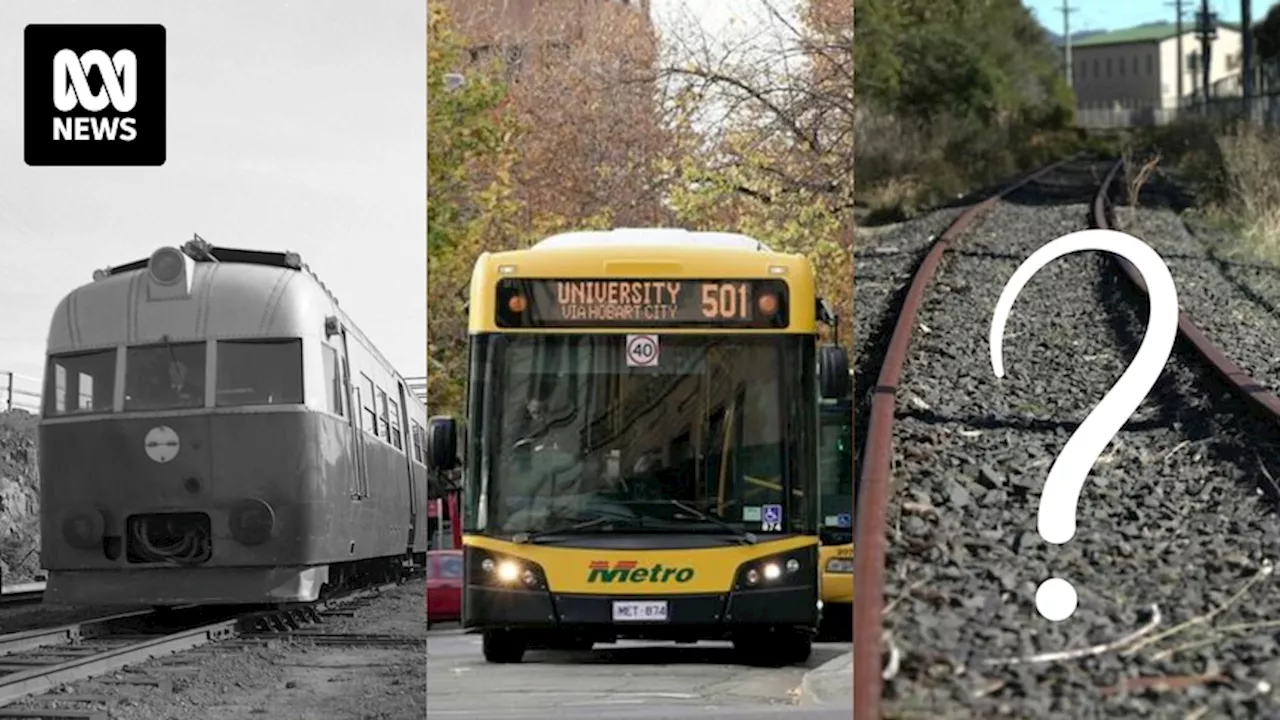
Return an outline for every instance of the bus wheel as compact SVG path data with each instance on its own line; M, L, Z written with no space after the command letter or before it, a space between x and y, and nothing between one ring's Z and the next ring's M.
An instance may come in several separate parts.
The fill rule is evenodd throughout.
M527 647L526 639L511 631L505 630L490 630L483 633L482 645L484 658L490 663L519 663L522 659Z
M790 642L787 643L787 649L791 655L791 662L794 664L802 664L808 661L812 652L812 637L807 634L801 634L797 633Z

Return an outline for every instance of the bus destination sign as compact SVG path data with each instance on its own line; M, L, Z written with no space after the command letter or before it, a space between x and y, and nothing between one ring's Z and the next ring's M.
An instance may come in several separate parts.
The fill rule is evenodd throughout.
M512 328L555 327L702 327L782 328L788 323L787 290L784 281L769 279L728 279L706 280L668 279L507 279L500 280L497 290L497 326Z

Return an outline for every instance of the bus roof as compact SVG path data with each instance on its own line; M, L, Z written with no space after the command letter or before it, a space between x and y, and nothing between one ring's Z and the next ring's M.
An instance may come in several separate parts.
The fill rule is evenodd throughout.
M543 250L554 249L576 249L596 247L635 248L681 247L692 246L709 249L740 250L772 253L772 249L757 239L737 233L690 231L685 229L660 227L662 228L620 228L602 231L580 231L566 232L551 236L535 244L531 249Z
M469 331L473 334L492 332L530 332L496 327L496 285L501 278L698 280L733 279L774 279L786 281L791 298L789 327L781 330L742 330L710 328L661 328L663 333L709 333L722 332L815 334L817 323L816 292L812 267L805 255L776 252L752 237L734 233L696 232L675 228L623 228L614 230L570 232L553 235L526 249L481 254L476 261L471 281L469 300ZM626 332L647 327L639 325L634 328L614 328L598 332ZM536 332L576 332L572 330L540 328Z

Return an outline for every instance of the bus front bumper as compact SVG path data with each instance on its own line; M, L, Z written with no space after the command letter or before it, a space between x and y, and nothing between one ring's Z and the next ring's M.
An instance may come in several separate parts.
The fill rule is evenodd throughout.
M821 595L824 605L837 604L852 604L854 590L852 573L833 573L823 572L821 580Z
M475 630L504 629L577 634L594 637L602 641L624 637L650 639L721 639L745 629L792 628L815 629L819 619L817 587L808 585L708 594L638 595L606 594L573 594L472 585L466 588L463 610L463 627ZM645 607L665 609L665 619L615 620L615 603L645 603Z

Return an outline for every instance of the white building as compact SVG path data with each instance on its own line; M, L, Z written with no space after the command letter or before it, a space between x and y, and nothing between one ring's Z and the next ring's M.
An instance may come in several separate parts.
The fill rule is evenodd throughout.
M1077 101L1077 121L1083 126L1122 126L1166 121L1179 106L1177 28L1173 23L1160 23L1093 35L1072 43L1073 84ZM1221 22L1211 46L1210 81L1217 95L1237 93L1242 53L1242 36L1238 25ZM1184 23L1182 41L1183 105L1201 95L1202 72L1199 68L1200 43L1194 32L1194 25L1189 21Z

